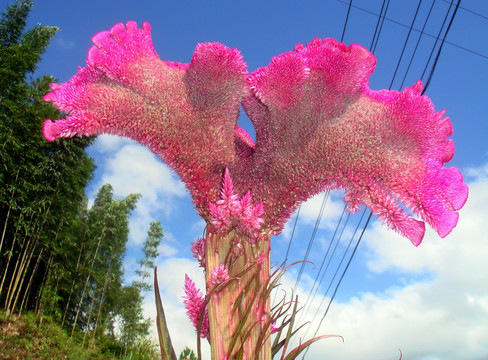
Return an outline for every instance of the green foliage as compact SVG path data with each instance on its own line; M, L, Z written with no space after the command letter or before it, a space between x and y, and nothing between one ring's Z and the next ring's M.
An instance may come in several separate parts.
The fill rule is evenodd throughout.
M11 317L0 319L1 326L8 324L14 319L20 319L21 336L10 336L7 342L0 343L0 354L20 358L45 359L58 358L81 359L99 359L123 357L135 359L154 359L156 353L154 346L147 340L148 324L142 317L142 299L139 289L123 286L123 262L129 230L128 223L131 212L135 207L140 195L132 194L122 199L114 199L112 187L107 183L100 189L93 205L89 210L84 192L95 167L93 161L85 151L94 139L78 138L48 142L43 138L41 129L44 119L63 117L51 104L42 100L54 78L49 76L32 77L38 62L58 28L40 25L25 30L26 21L33 3L28 0L17 0L5 10L0 19L0 305ZM16 316L27 311L35 311L36 318ZM154 252L155 240L148 245L149 260ZM122 340L117 327L120 320L125 330ZM155 238L159 236L156 228L150 236Z
M179 360L197 360L197 358L193 351L190 348L186 347L180 354Z
M86 349L82 348L80 344L67 336L66 332L48 317L43 317L41 325L40 318L31 313L23 316L12 316L7 318L2 314L0 314L0 353L4 359L31 359L42 360L59 359L82 360L106 360L115 358L110 354L103 354L96 348Z
M84 189L91 178L94 167L92 160L85 152L85 148L91 143L90 139L77 139L73 141L58 141L49 143L42 137L41 128L45 118L60 116L59 112L51 105L42 101L43 95L49 91L49 84L55 80L47 75L33 80L32 75L41 56L58 28L38 25L33 29L25 30L26 20L33 2L27 1L17 1L5 10L0 21L0 208L0 294L0 304L11 312L39 308L37 295L41 287L52 280L48 275L54 275L49 266L53 264L50 259L65 251L62 241L73 217L78 213L84 197Z
M152 285L150 280L152 272L155 266L154 261L159 255L158 248L162 239L164 236L162 227L159 221L154 221L150 223L150 228L148 231L147 237L143 248L144 258L138 261L139 266L140 264L140 268L134 272L140 277L140 280L134 282L134 285L139 288L141 292L152 291Z
M24 32L27 17L33 4L31 1L21 1L19 0L14 3L3 13L0 22L0 52L2 55L0 58L0 88L2 97L15 95L15 91L11 91L12 87L15 87L24 83L26 74L31 73L35 70L38 63L50 40L59 29L56 27L36 25L34 28Z
M132 285L123 287L120 296L120 311L121 322L120 331L121 333L120 340L125 347L125 349L133 348L137 344L143 340L149 333L149 329L150 321L143 318L142 298L138 288Z

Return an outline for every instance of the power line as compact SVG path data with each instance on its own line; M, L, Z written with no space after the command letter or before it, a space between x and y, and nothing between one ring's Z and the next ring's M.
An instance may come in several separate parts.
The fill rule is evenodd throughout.
M347 205L343 209L340 219L339 219L335 230L326 252L324 256L319 270L318 271L312 287L303 306L303 311L299 319L298 323L300 323L301 319L308 310L306 309L309 302L311 303L315 297L318 290L323 280L329 266L334 255L346 225L347 221L342 228L341 234L337 237L336 236L345 213L346 213ZM321 278L319 282L318 280L326 261L328 257L329 260ZM330 257L328 256L331 248L334 241L336 244ZM348 214L348 220L350 215ZM315 287L315 292L313 291Z
M352 0L350 0L349 3L348 9L345 21L341 38L341 42L343 42L343 41L345 34L346 29L349 17L352 4Z
M445 43L453 46L481 57L487 59L488 59L488 55L483 54L473 50L460 45L456 43L452 42L446 40ZM380 16L380 15L370 10L361 7L356 5L350 5L353 7L364 12L371 14L371 15ZM408 29L410 28L409 26L398 21L387 17L383 18L395 24L399 25ZM440 39L437 37L427 32L424 32L424 35L430 37L434 39ZM344 4L348 4L343 0L336 0L340 2ZM411 30L418 32L420 32L420 30L414 28Z
M330 192L326 191L324 195L324 198L318 215L316 221L306 252L304 260L301 264L300 270L295 283L294 288L294 292L296 292L296 289L303 273L305 263L308 259L309 254L316 235L320 222L322 218L325 206Z
M430 83L432 78L443 47L445 40L450 29L458 9L461 2L461 0L458 0L452 16L441 43L432 67L424 87L422 91L422 94L424 94Z
M488 20L488 16L483 15L472 10L460 6L459 9L463 10L477 16L482 18L486 20ZM449 1L447 0L441 0L447 3L449 3ZM451 3L452 5L452 0Z
M400 86L399 88L400 90L402 89L407 76L414 58L415 56L423 34L431 14L433 8L435 3L435 0L433 0L431 4L431 6L427 15L423 26L420 34L417 41L411 57ZM427 65L429 63L430 59L427 61Z
M285 261L287 261L291 246L292 241L294 237L295 232L297 223L299 216L302 204L300 204L297 211L295 218L294 224L291 235L289 241L285 257Z
M452 6L453 4L452 0L451 1L451 2L448 9L445 14L444 19L438 33L437 39L435 40L434 45L433 45L427 61L425 65L424 69L420 78L422 81L427 70L435 50L437 46L437 42L440 40L440 36L443 30L445 25Z
M412 22L410 27L405 41L396 67L389 86L389 89L391 89L401 62L407 44L412 30L418 14L422 2L423 1L419 0L414 17L413 18Z
M386 9L385 4L386 0L383 0L382 6L380 12L373 36L371 44L369 48L369 50L373 53L375 52L376 46L379 40L380 34L382 30L386 14L388 10L390 4L390 0L386 3ZM383 10L385 8L385 11L383 16Z
M363 236L372 216L371 210L362 231L356 243L352 253L345 267L335 288L332 296L328 303L327 307L312 338L316 337L321 325L327 314L329 310L330 306L336 295L338 289L342 281L347 270L348 269L355 254ZM302 360L304 359L310 347L307 348L302 358ZM364 211L363 214L364 216Z
M421 76L420 79L423 79L426 71L427 71L429 63L430 63L432 57L437 45L438 40L440 40L440 36L445 25L449 14L453 3L452 4L452 0L446 13L443 21L438 33L438 35L433 45L427 61Z

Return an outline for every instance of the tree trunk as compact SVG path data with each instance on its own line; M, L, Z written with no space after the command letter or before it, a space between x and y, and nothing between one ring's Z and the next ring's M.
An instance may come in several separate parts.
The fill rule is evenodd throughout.
M9 218L15 193L15 189L14 189L11 194L10 200L9 202L9 206L5 219L5 221L0 242L0 254L3 247L4 240L8 223ZM16 176L15 181L17 184L19 174L19 170L18 170ZM1 289L0 291L1 293Z
M109 268L106 274L104 285L102 292L101 298L99 304L97 315L94 328L92 332L92 339L94 339L97 328L100 321L104 301L106 292L111 281L112 271L112 263L110 262Z
M212 348L212 360L233 359L237 358L248 359L267 360L271 359L270 331L270 304L267 292L270 274L270 261L269 254L270 238L265 239L256 244L251 245L248 238L232 231L226 234L207 233L206 242L206 276L211 350ZM215 291L210 280L213 268L222 264L228 268L231 280Z
M29 236L29 240L25 239L22 245L21 251L17 259L10 283L7 295L6 306L6 311L8 315L13 311L12 302L17 292L19 287L19 282L21 282L25 267L31 251L36 245L33 240Z
M46 288L50 278L51 278L52 266L54 258L54 255L52 251L51 253L48 260L48 261L43 279L38 296L36 303L35 309L34 310L37 315L41 317L41 322L43 314L44 310L44 306L45 307L43 303L44 301L43 299L45 295L45 288Z
M93 293L90 305L88 312L88 318L86 322L86 328L84 332L83 340L82 344L82 348L84 348L86 337L89 331L90 323L92 315L94 305L97 292L95 291L93 291Z
M15 299L11 308L13 310L14 310L16 306L23 287L32 258L34 253L37 248L39 237L36 237L36 239L28 255L26 262L23 264L22 271L18 271L21 275L20 279L20 283L17 287ZM25 297L27 290L27 288L24 292L24 297ZM39 257L38 260L39 262Z
M2 280L0 286L0 294L2 293L4 284L8 273L8 268L9 270L11 260L13 256L13 252L15 247L18 231L19 227L17 223L16 230L12 239L12 242L8 257L7 263L4 268L4 272L2 278ZM6 308L7 298L6 298L4 303L4 307Z
M86 280L84 286L78 305L74 321L72 326L71 337L73 336L76 325L78 320L82 302L83 302L88 284L88 283L90 279L92 270L97 257L98 252L101 244L102 236L100 236L97 245L93 259L91 263L89 272ZM103 235L105 231L105 227L102 231L102 235Z
M11 199L7 213L5 217L5 220L4 225L0 242L0 253L1 255L1 250L3 246L5 236L7 227L10 214L12 202L12 200Z
M83 253L84 245L84 241L81 245L81 247L77 261L74 272L72 275L72 281L69 294L68 299L66 303L61 324L61 327L63 327L66 319L66 317L69 307L74 289L74 287L77 281L77 273L80 266L81 257ZM82 266L84 266L86 258L85 259Z
M31 270L31 275L22 299L22 301L19 309L19 313L23 313L22 312L26 303L27 298L29 297L33 279L37 271L38 266L40 262L44 249L45 248L41 248L40 253L37 255L37 259L34 267L32 271ZM15 302L14 305L15 307Z

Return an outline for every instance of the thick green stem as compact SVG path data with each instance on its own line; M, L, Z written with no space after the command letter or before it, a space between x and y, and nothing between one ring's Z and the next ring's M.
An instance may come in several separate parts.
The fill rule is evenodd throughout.
M232 231L225 234L207 233L206 244L206 274L207 292L211 297L208 303L210 334L210 341L213 360L234 359L250 359L267 360L271 359L271 345L269 335L269 320L270 302L266 292L270 274L270 241L268 237L253 246L250 242L249 238ZM231 280L223 286L220 290L212 291L215 286L210 281L211 274L214 267L223 264L228 268Z

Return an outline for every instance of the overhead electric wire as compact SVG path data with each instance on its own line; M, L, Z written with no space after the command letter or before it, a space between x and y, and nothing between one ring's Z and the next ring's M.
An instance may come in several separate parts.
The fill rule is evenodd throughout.
M330 306L336 295L340 284L342 281L346 272L349 267L354 256L360 243L363 236L372 216L372 212L370 212L362 231L350 257L346 265L336 286L322 318L321 319L317 328L312 338L316 337L321 325L327 314L329 310ZM310 347L307 348L302 358L302 360L304 359ZM364 211L363 214L364 216Z
M452 16L441 43L432 67L424 87L422 91L423 95L430 84L432 78L443 47L445 40L450 29L456 14L462 0L458 0Z
M291 235L289 241L287 249L285 256L285 261L289 260L288 259L289 254L291 246L292 241L294 237L295 232L297 223L299 216L302 204L300 204L297 211L295 218L293 227Z
M291 246L292 241L294 237L295 232L302 205L303 204L300 204L297 210L291 235L289 240L287 250L285 255L284 262L285 264L288 260L288 258ZM278 292L279 291L275 291L273 299L273 303L274 305ZM281 286L281 282L279 285L278 283L278 287L276 290Z
M325 292L322 296L322 299L313 317L314 320L317 317L322 306L333 283L341 266L344 261L346 255L350 248L356 234L365 215L368 210L364 209L361 216L359 221L357 224L352 236L338 266L328 287ZM369 222L365 222L362 232L364 233L365 229ZM347 262L352 262L353 253ZM338 284L337 283L334 292L336 292L338 288ZM308 333L309 327L306 332L304 336ZM361 239L359 237L358 241ZM371 211L370 214L371 217Z
M341 38L341 42L343 42L343 41L345 34L349 17L352 4L352 0L350 0L349 3L348 9L345 21Z
M463 10L472 14L480 17L486 20L488 20L488 16L483 15L472 10L468 9L464 7L459 6L459 9ZM449 3L449 1L447 0L441 0L447 3ZM452 4L452 1L451 2Z
M300 270L295 283L293 292L296 292L297 287L299 282L300 282L306 262L308 259L309 254L316 235L319 225L323 215L324 209L328 199L330 191L326 191L324 195L324 198L318 215L316 221L306 252L304 259L304 260L301 264Z
M437 36L433 45L427 61L421 76L420 79L423 79L426 72L430 63L432 57L437 46L438 41L440 40L440 36L442 32L447 21L448 16L450 12L453 2L451 1L450 5L444 17L444 19L440 28Z
M399 87L400 91L402 89L409 71L421 40L425 29L433 9L436 0L432 0L432 4L431 5L420 34L417 41L408 65L403 77L401 84Z
M389 89L391 89L401 62L403 57L404 52L408 43L410 36L412 30L418 14L422 1L420 0L419 1L410 27L405 41L396 67L389 86Z
M473 50L460 45L456 43L452 42L446 40L445 43L453 46L481 57L487 59L488 59L488 55L483 54ZM364 12L377 16L379 16L379 14L356 5L350 5L353 7ZM388 21L406 28L409 28L409 25L404 24L396 20L386 17L385 16L385 20L389 20ZM424 35L435 39L439 38L429 33L425 32ZM344 0L337 0L337 1L342 3L347 4ZM411 30L415 31L420 32L418 29L414 28Z
M347 220L342 229L340 234L337 238L336 236L347 208L347 205L345 205L340 218L338 222L333 235L326 252L324 256L320 267L314 280L313 285L302 308L303 310L299 318L298 324L300 323L302 318L307 311L307 306L311 298L311 303L312 302L323 280L325 274L329 266L338 244L342 236ZM327 257L329 260L321 278L319 282L318 280L320 275L325 264ZM335 241L336 245L330 257L328 255L332 246ZM313 291L315 287L315 292ZM312 296L312 291L314 293Z
M385 5L385 0L383 0L382 8L381 9L373 36L372 42L369 49L374 55L376 49L383 26L386 16L390 4L390 0L387 0L386 6L384 14L383 13L383 8ZM379 31L378 28L378 24L379 26Z

